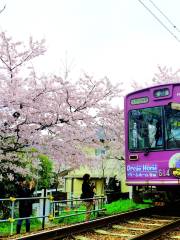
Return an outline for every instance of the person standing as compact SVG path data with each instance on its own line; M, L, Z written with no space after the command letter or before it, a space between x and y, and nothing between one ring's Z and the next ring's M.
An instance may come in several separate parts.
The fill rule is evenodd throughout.
M32 200L30 199L26 199L24 200L19 200L19 218L26 218L26 232L30 232L30 220L29 218L32 213ZM28 182L21 178L17 187L17 194L19 198L28 198L32 197L32 195L35 189L35 183L33 180ZM17 223L17 227L16 231L18 235L19 234L21 230L21 227L23 219L19 219Z
M158 147L158 146L162 146L162 124L160 119L159 119L156 124L156 131L155 138L156 142L155 146Z
M156 125L155 127L154 123L152 118L149 122L148 127L149 137L149 141L150 147L155 147L156 141L155 137L156 133Z
M84 174L83 178L82 189L81 200L82 198L86 206L86 221L89 221L90 219L91 212L90 211L92 210L93 206L93 201L94 193L93 188L90 183L90 175L86 173L87 174Z

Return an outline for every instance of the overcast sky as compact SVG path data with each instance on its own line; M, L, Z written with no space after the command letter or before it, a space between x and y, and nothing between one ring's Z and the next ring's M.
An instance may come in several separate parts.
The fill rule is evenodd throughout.
M172 67L176 70L180 65L180 44L145 8L138 0L0 0L0 7L6 4L6 8L0 16L0 31L5 30L16 40L28 41L30 35L37 39L46 38L47 54L38 61L38 71L43 72L60 73L63 69L63 64L66 58L71 70L71 76L75 78L79 76L84 71L97 78L107 76L114 82L125 82L127 88L132 80L143 82L152 79L157 69L157 65ZM152 0L160 9L176 26L180 28L180 0ZM148 0L141 0L162 20L167 27L173 31L176 36L180 38L180 33L174 30L167 20L163 18Z

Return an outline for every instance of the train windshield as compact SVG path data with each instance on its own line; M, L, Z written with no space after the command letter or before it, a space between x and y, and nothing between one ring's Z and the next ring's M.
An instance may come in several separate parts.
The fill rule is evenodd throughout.
M129 149L132 150L136 150L140 151L149 148L147 149L156 148L163 148L164 143L163 140L162 115L163 117L162 107L154 107L150 108L133 110L129 112Z
M143 151L147 149L150 150L171 149L175 149L180 147L180 109L172 109L170 105L163 107L156 107L141 109L131 110L129 113L129 151Z

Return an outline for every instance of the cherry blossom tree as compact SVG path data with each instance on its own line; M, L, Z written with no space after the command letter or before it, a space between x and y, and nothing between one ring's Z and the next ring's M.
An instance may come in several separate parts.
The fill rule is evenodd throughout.
M107 157L119 160L122 160L122 156L124 155L124 110L117 107L116 108L110 109L107 108L102 110L104 111L100 113L100 117L101 121L100 122L102 127L104 131L104 139L101 139L104 141L101 141L105 147L109 149L109 156ZM106 118L103 117L106 116Z
M114 109L110 103L113 98L121 96L122 91L118 85L112 85L107 77L97 80L90 76L84 74L84 76L74 83L59 76L51 75L38 77L32 65L33 59L44 54L46 50L44 40L38 42L30 38L28 48L21 42L15 42L3 32L0 35L0 175L1 179L7 178L13 180L15 172L22 175L32 174L31 168L25 166L33 166L38 168L39 163L37 157L39 153L47 154L53 159L57 170L61 166L74 166L76 167L88 162L83 150L83 146L92 146L95 144L92 140L95 136L98 125L104 125L109 135L119 142L120 135L122 134L122 130L119 124L120 122L117 116L121 115L118 109ZM33 148L37 149L37 155L30 150ZM116 115L116 122L113 120Z
M161 84L172 83L176 83L180 82L180 69L179 69L175 71L174 72L172 68L164 67L162 67L158 66L158 73L155 74L155 76L152 81L156 84L158 85Z
M180 81L180 69L177 69L175 72L170 66L169 68L165 66L161 67L162 66L158 66L158 70L156 74L155 72L153 79L149 81L145 81L143 84L136 81L132 81L131 86L133 90L138 90L147 87L154 86L162 84L175 83L179 83Z
M103 113L102 111L99 116L100 118L100 124L97 132L97 136L94 142L97 143L97 146L93 146L96 148L96 158L97 158L96 162L92 163L90 167L91 170L98 169L100 174L102 174L102 177L109 177L112 173L112 168L117 168L113 170L113 175L115 171L120 170L119 174L124 174L125 168L124 170L125 165L124 156L124 113L123 109L120 109L117 107L112 109L107 108L103 109ZM106 116L106 118L103 117Z

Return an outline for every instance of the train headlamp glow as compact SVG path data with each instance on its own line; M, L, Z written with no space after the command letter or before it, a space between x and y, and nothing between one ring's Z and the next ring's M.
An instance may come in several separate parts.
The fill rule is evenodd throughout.
M171 103L171 109L178 110L180 110L180 103Z
M164 88L164 89L155 90L154 93L154 97L156 97L156 98L168 96L170 93L168 88Z

